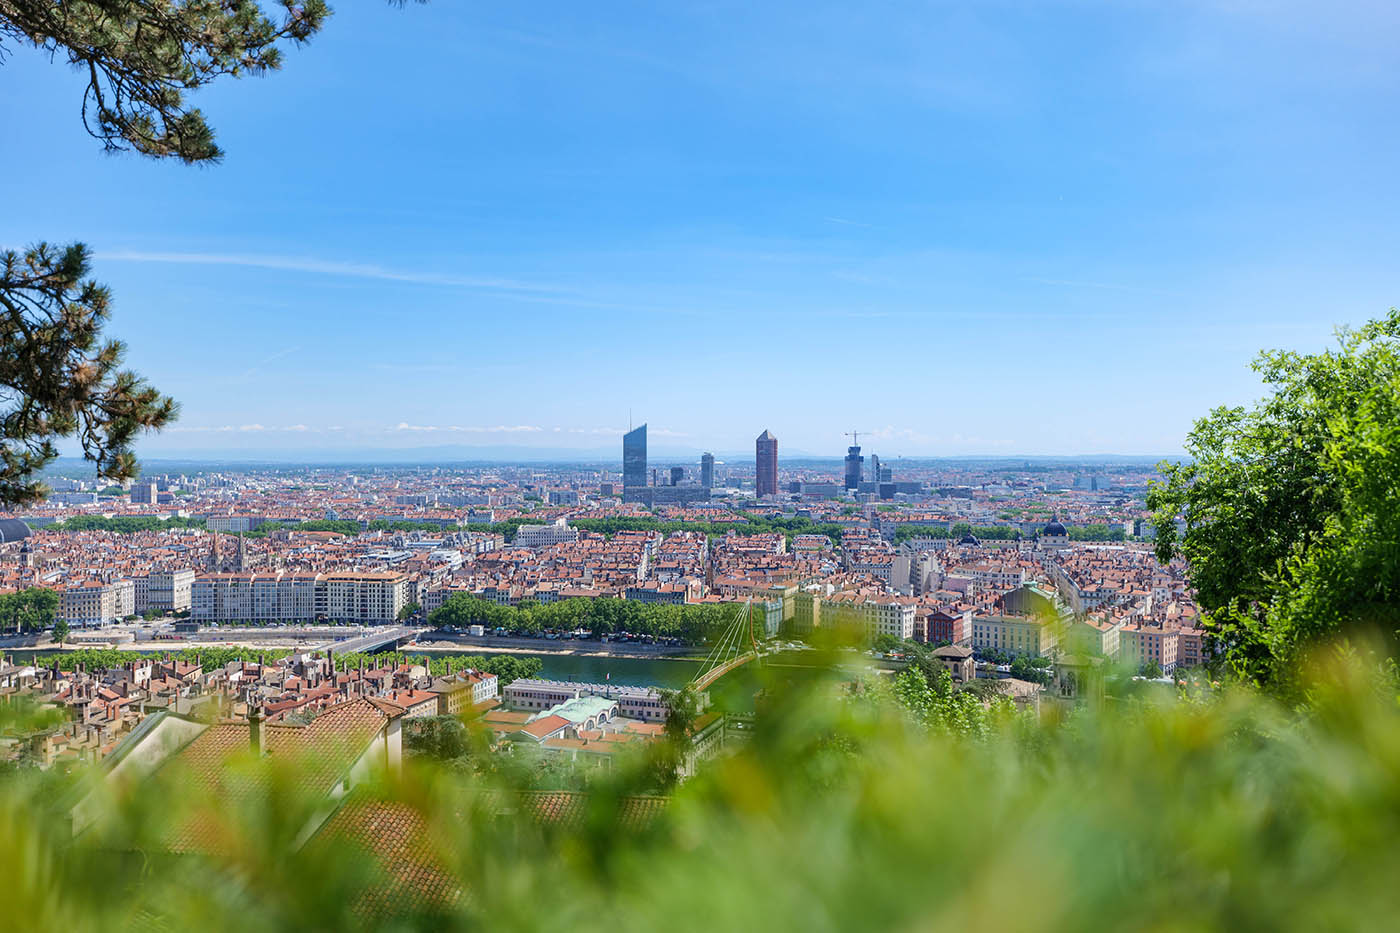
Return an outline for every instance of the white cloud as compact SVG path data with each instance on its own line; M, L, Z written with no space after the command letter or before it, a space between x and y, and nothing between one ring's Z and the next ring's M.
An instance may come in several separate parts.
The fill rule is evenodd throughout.
M370 264L299 257L287 257L257 254L141 251L128 250L99 253L96 258L102 261L234 266L334 276L461 288L544 293L561 291L559 287L501 278L462 276L450 274L400 271ZM295 350L273 355L266 362Z
M398 431L421 432L439 432L482 433L494 434L499 433L530 433L544 431L542 427L531 425L462 426L458 425L417 425L401 422L392 429Z

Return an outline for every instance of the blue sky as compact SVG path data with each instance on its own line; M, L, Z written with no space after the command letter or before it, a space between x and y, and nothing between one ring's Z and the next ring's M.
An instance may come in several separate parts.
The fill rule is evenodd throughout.
M1324 347L1337 323L1358 323L1400 301L1400 57L1400 11L1390 2L1203 0L1088 2L463 4L437 0L425 7L343 2L323 33L272 75L214 86L196 96L229 155L205 169L104 154L79 123L81 76L27 49L13 49L0 70L0 127L6 189L0 245L84 239L117 300L110 331L130 344L129 362L184 406L179 425L138 445L140 455L470 444L610 449L633 415L650 423L653 444L742 451L767 427L787 449L839 454L851 427L875 432L867 449L883 455L1170 453L1204 410L1261 394L1247 363L1262 346Z

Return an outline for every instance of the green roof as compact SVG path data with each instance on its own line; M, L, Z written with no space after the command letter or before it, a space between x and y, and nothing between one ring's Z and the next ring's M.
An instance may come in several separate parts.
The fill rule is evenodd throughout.
M526 722L531 722L547 716L558 715L575 724L581 723L602 713L608 712L614 708L616 701L594 696L580 696L568 700L563 703L534 715Z

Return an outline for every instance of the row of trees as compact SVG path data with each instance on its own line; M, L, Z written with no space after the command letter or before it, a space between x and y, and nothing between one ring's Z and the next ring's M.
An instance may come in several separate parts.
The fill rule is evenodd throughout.
M42 631L54 626L59 603L59 596L55 591L39 587L32 587L17 592L0 594L0 632L20 634Z
M941 539L960 538L969 533L981 539L990 540L1016 540L1020 538L1019 529L1011 526L975 526L961 521L946 527L941 525L924 525L912 523L897 523L895 529L895 540L897 544L913 539L922 538Z
M648 603L614 598L585 599L579 598L549 603L522 600L518 606L506 606L465 594L456 594L427 616L429 625L462 627L478 624L529 634L586 630L596 637L622 632L665 638L676 638L689 645L703 644L733 620L735 608L732 604L677 605Z
M402 652L356 653L335 656L336 669L348 671L360 667L385 667L408 663L422 664L435 676L443 676L465 669L474 669L496 674L502 687L516 679L539 676L543 663L539 657L502 654L487 656L432 656ZM197 663L207 672L221 668L233 661L274 662L293 653L291 649L258 649L243 647L206 646L185 648L161 654L191 664ZM79 665L90 671L114 669L143 656L137 653L110 648L82 648L70 651L39 656L34 663L43 667L57 666L61 671L74 671Z
M423 665L434 676L443 676L469 669L495 674L498 678L499 686L503 687L517 679L537 677L542 671L543 663L540 657L500 653L487 656L462 655L431 656L410 652L336 654L335 663L338 670L354 670L363 663L366 667L396 666L406 663Z
M133 533L158 531L176 528L203 528L207 525L204 519L174 517L164 520L149 516L124 516L108 517L79 515L47 526L55 530L70 531L104 531L120 533Z
M960 522L947 527L919 525L910 523L896 524L895 543L902 543L913 538L958 539L969 533L982 540L1018 540L1022 537L1019 528L1007 525L983 526ZM1122 541L1127 539L1126 531L1122 526L1098 523L1081 526L1067 526L1068 538L1075 541Z
M722 536L732 531L748 535L770 533L782 534L788 538L800 534L819 534L827 536L835 543L839 543L843 529L841 525L834 523L819 523L803 517L783 518L771 518L745 513L738 513L743 520L739 522L701 522L669 521L653 518L627 517L612 517L600 519L582 519L571 521L571 525L583 530L610 536L622 531L658 531L664 534L681 531L692 531L714 536Z

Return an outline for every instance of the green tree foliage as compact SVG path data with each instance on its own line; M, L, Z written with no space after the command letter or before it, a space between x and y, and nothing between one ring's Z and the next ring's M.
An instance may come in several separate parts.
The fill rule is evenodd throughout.
M382 668L407 663L422 664L433 676L443 676L466 669L480 670L497 675L501 688L518 678L536 677L542 669L542 661L537 657L509 654L494 654L486 657L465 655L430 656L401 652L382 652L373 654L356 653L334 656L337 670L350 670L363 665L367 668ZM212 671L235 661L272 663L294 653L289 649L259 649L210 645L184 648L177 651L158 653L188 663L199 663L204 671ZM35 661L39 666L50 667L57 663L60 670L73 671L80 665L90 671L114 669L141 655L135 652L106 648L84 648L40 657Z
M159 429L175 417L176 405L131 371L119 368L125 351L120 341L102 340L101 331L111 311L110 291L89 278L89 254L81 243L58 249L42 243L22 252L0 252L0 383L7 397L0 411L0 505L25 505L43 498L48 491L34 476L58 456L58 440L76 436L85 456L94 461L100 476L125 480L137 474L131 444L140 431Z
M421 607L417 602L407 604L397 613L396 620L401 622L410 618L416 613L420 611Z
M470 738L465 724L455 716L435 716L417 717L405 720L403 726L403 748L410 754L428 757L443 762L457 760L466 757L471 747Z
M1392 656L1400 617L1400 508L1396 507L1400 467L1400 312L1395 311L1356 330L1339 330L1337 349L1315 354L1274 351L1262 353L1253 366L1273 392L1255 407L1218 408L1196 423L1187 440L1188 462L1161 465L1163 479L1150 489L1148 503L1155 513L1158 558L1185 557L1211 643L1237 675L1258 683L1283 687L1291 681L1306 650L1332 635L1377 629L1388 637ZM1186 533L1177 536L1176 518L1185 518Z
M5 0L0 3L0 37L9 37L66 59L87 81L81 112L85 127L110 150L130 149L147 156L175 158L190 163L216 160L222 155L200 110L188 107L184 95L220 78L262 73L281 67L281 42L304 43L321 27L330 11L323 0L281 0L282 14L276 21L265 14L257 0L95 0Z
M1120 525L1110 525L1098 523L1082 526L1070 526L1066 528L1068 538L1073 541L1124 541L1127 537L1125 528Z
M349 536L358 535L362 530L359 522L350 520L311 520L298 523L289 523L284 526L280 525L275 527L285 527L293 530L309 532L333 532Z
M898 673L889 689L889 696L909 713L918 724L938 733L966 738L984 738L992 734L994 728L1014 715L1014 708L1009 699L997 696L986 702L971 690L954 690L951 674L941 666L928 675L918 668L911 666ZM883 684L869 692L878 699L883 698Z
M460 628L475 624L527 634L546 632L570 632L582 629L597 637L619 633L678 639L688 645L702 645L732 622L736 604L669 605L612 598L585 599L578 598L543 604L524 601L518 606L512 607L464 594L457 594L448 598L441 607L429 613L427 622L436 627L452 626Z
M55 623L53 627L52 636L53 641L61 646L65 644L70 635L70 627L66 620L60 618Z
M206 522L202 519L183 518L176 516L163 520L149 516L122 516L109 517L81 515L68 518L49 527L55 530L70 531L106 531L120 533L156 532L171 529L205 528Z
M722 536L733 530L742 535L765 534L782 534L789 538L798 534L824 534L835 543L839 543L843 529L836 523L818 523L806 518L768 518L750 513L738 513L741 522L699 522L665 521L653 518L623 517L572 520L569 524L582 530L611 536L622 531L658 531L664 534L680 531L690 531L715 536Z
M306 42L330 14L323 0L280 0L281 15L275 20L264 13L257 0L0 0L0 62L6 57L5 39L34 47L75 67L87 82L80 110L85 127L109 150L130 149L147 156L197 163L217 160L221 154L200 111L187 105L184 95L224 76L258 74L281 66L280 44ZM121 364L124 345L101 335L113 303L108 289L90 278L89 252L81 242L58 248L41 243L21 252L0 251L0 383L7 395L0 417L0 507L33 503L47 493L34 476L57 456L57 441L75 437L101 477L126 480L137 473L131 443L140 432L162 428L176 416L176 404Z
M1019 655L1010 660L1011 676L1018 679L1046 685L1052 681L1053 677L1050 659L1041 657Z
M224 778L242 791L210 798L172 767L120 786L98 768L11 769L0 777L0 867L7 907L38 930L75 930L208 928L323 929L818 930L963 929L984 913L1005 926L995 893L1012 891L1034 908L1015 912L1015 928L1032 932L1160 928L1188 930L1356 930L1376 928L1395 912L1400 868L1400 714L1394 681L1378 691L1371 668L1320 677L1306 715L1245 688L1167 703L1120 703L1066 720L991 716L984 729L935 712L947 688L907 678L884 693L833 694L831 681L771 695L742 742L709 761L639 818L635 802L654 776L627 765L581 774L566 758L512 751L469 773L425 755L407 755L402 775L358 787L347 799L380 799L393 806L385 837L409 814L426 828L408 848L410 866L437 865L460 885L462 897L421 914L396 901L391 916L364 914L364 891L389 880L370 847L302 844L302 828L326 821L326 794L310 792L295 759L236 761ZM209 856L165 855L159 842L171 828L213 808L220 845ZM572 800L576 819L550 820L522 791L543 785L577 787L587 794L549 799L549 812ZM75 793L100 784L95 824L75 836L68 812ZM0 733L23 731L19 704L0 704Z
M958 522L949 527L937 525L931 526L912 523L896 523L894 539L897 544L913 539L922 538L940 539L959 538L969 533L982 540L1017 540L1021 537L1019 529L1013 526L975 526L965 522Z
M7 633L28 633L42 631L54 625L60 598L55 591L38 587L32 587L18 592L0 594L0 631Z
M875 636L872 646L875 650L884 653L889 653L900 651L904 644L903 640L896 636L886 633L882 633Z
M517 679L537 677L542 669L542 661L537 657L503 653L485 656L456 654L440 656L421 655L408 652L381 652L372 654L364 653L336 654L334 661L338 670L349 670L363 666L367 668L391 667L406 663L423 665L433 676L444 676L467 669L478 670L497 675L498 685L502 688Z
M921 525L907 522L895 524L895 543L900 544L908 540L918 538L947 539L950 535L949 527L940 525L936 526Z

